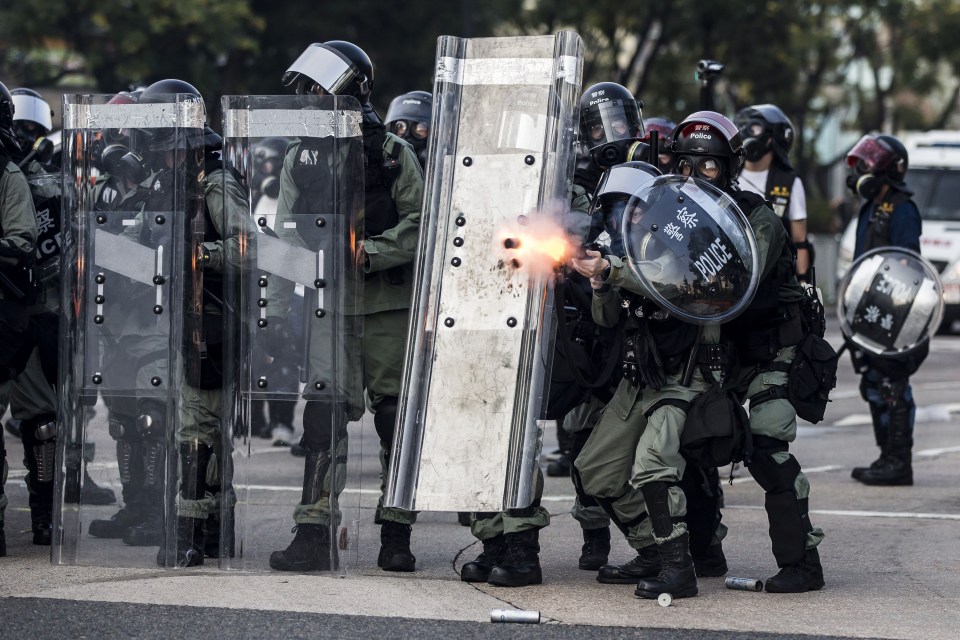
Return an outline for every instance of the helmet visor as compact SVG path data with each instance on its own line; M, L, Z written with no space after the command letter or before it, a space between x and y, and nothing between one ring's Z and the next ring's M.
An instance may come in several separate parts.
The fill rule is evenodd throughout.
M13 118L14 122L21 120L25 120L34 122L40 125L48 132L52 130L52 124L51 109L48 103L40 98L34 96L21 94L17 94L12 96L13 105L15 110Z
M288 69L282 77L283 86L288 86L297 80L298 75L304 75L324 89L328 93L332 95L339 95L358 75L357 69L333 50L321 45L310 45Z
M644 135L644 130L637 103L633 100L619 100L604 102L584 110L581 128L588 149L593 149L611 142L630 139L641 139Z
M384 121L388 124L398 120L405 120L424 123L428 128L431 120L432 105L427 101L415 98L401 96L394 99L391 103Z
M882 141L871 135L866 135L855 145L847 155L847 163L849 167L859 174L876 173L884 170L894 158L895 154L892 148Z

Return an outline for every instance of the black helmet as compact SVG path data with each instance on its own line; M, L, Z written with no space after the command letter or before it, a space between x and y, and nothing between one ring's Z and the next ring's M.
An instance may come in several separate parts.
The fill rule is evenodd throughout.
M789 159L788 155L794 141L794 129L793 124L778 106L771 104L762 104L747 107L738 112L735 118L735 123L740 131L742 137L747 160L755 162L761 159L771 147L779 161L789 167Z
M597 165L604 168L619 164L632 157L643 156L631 148L640 145L644 132L641 110L642 105L635 100L633 95L623 86L612 82L602 82L592 86L583 93L580 102L580 116L581 138Z
M191 84L185 81L177 79L166 79L155 82L144 89L140 95L139 100L140 104L147 103L159 103L171 101L174 94L189 94L194 96L200 101L202 101L202 97L199 91Z
M699 111L690 115L676 127L672 139L672 150L676 157L677 171L683 173L688 166L692 176L706 180L723 189L728 188L735 180L743 164L745 155L739 130L728 118L714 111ZM719 170L715 178L711 179L701 172L707 168L697 157L707 157L717 161Z
M853 173L847 180L848 186L855 192L869 200L875 197L884 183L903 191L907 190L904 180L908 167L908 153L903 144L895 137L883 134L867 134L861 138L846 156L847 164Z
M367 102L372 92L374 81L374 71L372 62L365 52L353 43L337 40L324 43L312 43L294 62L283 75L281 81L285 87L297 82L297 94L311 93L315 85L329 95L354 96L362 103Z
M166 79L155 82L144 89L138 99L138 104L163 103L171 103L177 100L176 96L180 94L192 96L196 102L203 106L203 100L199 91L191 84L185 81L177 79ZM186 143L176 132L174 127L167 128L138 130L138 136L145 136L145 140L152 151L158 151L171 150ZM194 140L190 145L201 144L204 140ZM200 127L204 127L202 123L197 123Z
M15 108L11 93L4 84L0 81L0 129L10 129L12 126Z
M400 137L410 139L425 139L430 126L432 114L432 94L425 91L413 91L398 96L391 101L385 120L388 129ZM420 123L423 127L420 135L412 123Z

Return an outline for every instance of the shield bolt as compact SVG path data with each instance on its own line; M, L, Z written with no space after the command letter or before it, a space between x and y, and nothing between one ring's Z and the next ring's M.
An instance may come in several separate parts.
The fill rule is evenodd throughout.
M160 305L155 305L153 308L153 312L158 315L162 314L164 308Z
M325 279L319 278L314 281L314 285L317 289L321 289L326 287L326 283Z
M268 322L266 319L262 318L257 320L257 326L260 328L264 328L268 326Z
M535 163L535 159L533 155L528 155L524 158L524 162L528 165L532 165Z
M165 217L161 215L157 215L155 218L155 222L160 225L164 224L165 222Z
M454 246L459 247L463 246L465 240L461 237L454 237L453 242Z
M99 314L94 316L94 323L99 325L103 323L104 321L104 316Z
M102 284L105 282L105 278L104 274L100 273L95 278L95 282L98 284Z
M658 230L658 226L657 224L653 224L652 226L651 224L651 231L655 232Z
M264 298L259 298L257 301L258 307L263 308L267 306L267 300Z
M98 385L102 383L103 379L102 375L99 373L97 373L92 376L92 380L93 384L97 384Z
M509 317L506 322L508 327L512 328L516 326L517 322L516 318L512 317Z
M452 266L456 267L460 266L462 262L460 258L458 257L454 257L451 261Z
M468 156L464 157L462 162L464 166L468 167L472 165L472 158Z
M152 377L150 381L153 386L160 386L163 380L159 377L155 376L153 377Z
M321 228L325 226L326 222L324 218L317 218L316 221L316 226Z
M105 223L107 219L105 215L101 214L100 214L96 216L96 220L98 224L103 224Z
M315 316L318 318L322 318L326 315L326 311L322 308L318 308L315 312Z
M265 217L259 217L257 220L258 225L262 227L266 227L267 221Z
M256 382L258 388L263 389L267 388L268 384L267 379L262 376L257 380L257 384Z
M105 301L105 297L99 294L95 296L94 300L96 304L103 304Z
M257 283L259 287L264 288L268 286L268 282L267 278L263 277L260 277Z
M159 275L155 275L153 278L153 283L157 285L161 285L165 283L165 279L163 276Z
M457 226L463 227L466 223L465 216L461 215L456 218L455 222Z
M679 194L677 200L680 204L681 203L685 201L685 197L681 194Z
M324 382L323 381L319 381L314 384L316 391L322 391L326 386Z
M455 323L455 320L451 317L447 317L444 321L445 326L448 327L453 327Z

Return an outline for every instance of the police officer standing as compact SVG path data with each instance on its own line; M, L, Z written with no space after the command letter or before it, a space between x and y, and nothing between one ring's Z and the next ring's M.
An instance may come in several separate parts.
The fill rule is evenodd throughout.
M735 122L740 130L745 152L745 163L739 177L741 188L765 197L772 204L774 212L780 217L797 252L796 270L800 281L810 282L809 268L813 265L812 248L807 237L807 212L804 186L790 162L788 155L794 141L794 129L791 122L778 106L770 104L761 104L744 108L736 115Z
M6 86L0 83L0 228L2 232L0 239L0 339L3 343L0 353L0 383L9 380L22 371L33 348L33 341L28 339L29 325L29 306L33 301L28 293L34 284L30 269L35 257L37 234L35 210L27 179L11 158L22 153L13 129L14 107L13 98ZM6 454L0 439L0 556L7 554L2 522L7 500L1 489L7 474ZM32 452L26 452L29 459ZM54 462L51 455L50 464Z
M846 184L863 200L858 215L854 259L873 249L888 246L905 248L919 253L922 222L919 211L905 182L908 165L907 151L898 139L889 135L867 134L847 154L847 162L851 172ZM860 387L861 395L870 407L876 443L881 455L867 467L857 467L852 472L853 478L867 485L899 486L913 484L912 455L914 420L916 408L908 378L920 367L928 352L929 342L903 359L874 357L851 345L851 353L856 371L862 375Z
M295 84L298 94L353 96L359 101L363 112L363 146L365 167L364 236L359 242L358 255L364 272L362 361L363 383L381 445L381 463L386 466L395 428L413 280L413 262L418 241L423 189L423 173L412 146L388 131L370 102L374 81L374 66L365 52L353 43L341 41L311 44L282 78L285 85ZM326 526L335 515L330 513L330 427L321 401L308 399L304 414L304 436L300 444L307 450L303 496L294 513L297 534L287 549L271 554L270 567L290 571L328 569L331 543ZM381 547L377 565L386 571L415 571L415 558L410 549L411 525L416 521L416 513L394 508L379 508L381 524ZM297 183L298 145L294 144L288 150L281 176L278 216L290 211L309 211L324 204L310 201L308 185ZM337 452L336 465L345 465L346 452ZM337 441L347 442L345 433Z

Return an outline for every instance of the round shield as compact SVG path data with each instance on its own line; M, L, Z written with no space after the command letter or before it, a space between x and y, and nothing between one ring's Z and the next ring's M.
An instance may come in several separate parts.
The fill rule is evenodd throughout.
M847 339L870 354L883 357L895 357L902 356L920 347L936 332L943 315L943 288L936 270L928 261L913 251L897 247L883 247L865 253L851 267L839 288L837 308L842 332Z
M633 193L624 210L622 228L629 267L641 282L647 296L674 317L696 324L719 324L733 319L749 305L756 291L759 275L758 253L755 236L744 215L730 197L704 181L677 175L667 175L650 182Z

